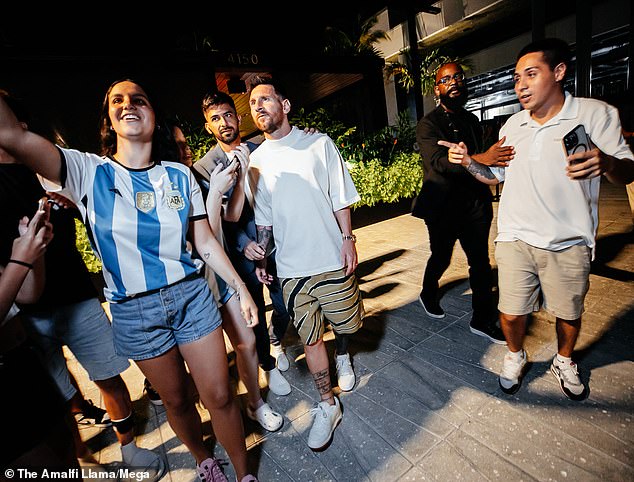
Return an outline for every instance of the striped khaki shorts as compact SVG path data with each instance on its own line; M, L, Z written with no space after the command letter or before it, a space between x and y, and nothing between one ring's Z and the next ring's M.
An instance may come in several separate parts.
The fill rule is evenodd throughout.
M325 320L330 323L334 332L338 334L352 334L360 329L365 312L357 281L355 275L346 276L344 268L336 271L300 278L289 278L281 279L284 301L302 342L307 345L314 344L322 338L325 331Z

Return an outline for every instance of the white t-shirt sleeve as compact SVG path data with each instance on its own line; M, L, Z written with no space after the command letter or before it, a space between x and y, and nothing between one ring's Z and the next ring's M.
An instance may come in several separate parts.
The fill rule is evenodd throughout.
M500 183L504 182L505 178L506 168L502 167L489 167L492 173ZM506 122L500 129L498 138L501 139L506 136L505 128L508 126Z
M72 149L60 148L64 158L64 164L66 167L66 175L62 187L64 192L69 194L70 199L76 204L85 196L88 190L89 178L89 172L94 172L97 165L101 162L101 158L95 154L91 154Z
M505 173L506 168L502 167L489 167L489 168L492 173L500 183L505 181Z
M253 204L256 225L263 226L273 226L272 200L271 193L267 186L262 176L258 176L258 168L249 168L249 186L256 185L255 194L253 197Z
M337 147L331 139L327 139L325 145L325 150L329 181L329 193L334 212L345 208L360 200L360 198L346 165Z
M634 160L634 156L623 136L618 110L609 104L603 104L604 110L597 110L595 117L591 125L585 127L588 134L593 144L603 152L619 159L629 159Z

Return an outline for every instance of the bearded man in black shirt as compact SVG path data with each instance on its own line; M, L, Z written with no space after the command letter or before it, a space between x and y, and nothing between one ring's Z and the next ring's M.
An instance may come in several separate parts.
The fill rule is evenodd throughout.
M445 313L440 304L439 281L450 264L455 242L459 241L468 259L473 313L470 323L470 331L495 343L507 344L498 324L493 295L493 279L488 250L489 233L492 220L492 194L488 186L479 182L460 165L450 163L447 157L448 148L438 145L439 140L454 142L463 141L478 162L492 166L506 166L515 154L512 146L503 146L505 138L501 139L484 152L483 145L483 133L478 117L464 109L468 94L464 71L458 63L446 63L437 70L435 92L439 102L438 107L419 121L416 131L417 142L422 156L424 168L424 182L413 208L412 215L424 219L429 233L431 254L428 260L424 275L419 300L427 315L434 318L445 318Z

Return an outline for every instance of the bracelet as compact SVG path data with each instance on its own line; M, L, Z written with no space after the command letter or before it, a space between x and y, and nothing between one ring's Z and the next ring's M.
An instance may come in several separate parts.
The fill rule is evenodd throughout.
M349 240L353 242L356 242L356 236L353 234L349 234L351 235L342 235L342 239L345 240Z
M14 259L9 259L7 263L12 263L20 265L26 267L30 269L33 269L34 267L32 264L22 261Z
M240 289L243 285L244 286L246 287L246 283L244 282L240 282L242 283L238 283L237 287L235 289L236 292L240 291Z

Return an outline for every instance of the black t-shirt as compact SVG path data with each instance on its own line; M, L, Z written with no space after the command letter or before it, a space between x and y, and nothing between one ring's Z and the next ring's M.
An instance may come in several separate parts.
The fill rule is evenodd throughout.
M483 147L482 130L477 116L463 109L453 113L448 113L440 106L419 121L416 130L416 136L422 158L424 175L423 185L413 207L412 214L427 220L451 219L460 216L476 219L481 218L490 219L492 215L491 205L492 195L489 186L475 179L463 166L449 162L446 147L438 145L438 139L453 142L464 141L471 154L482 152Z
M33 308L46 308L78 302L98 296L96 288L76 246L75 218L80 214L76 209L51 209L50 220L53 225L54 237L48 247L45 255L46 277L44 292ZM19 220L24 216L31 218L36 211L39 198L45 194L35 174L22 164L0 164L0 226L2 226L0 238L0 263L5 265L10 257L14 239L19 236L18 227Z

